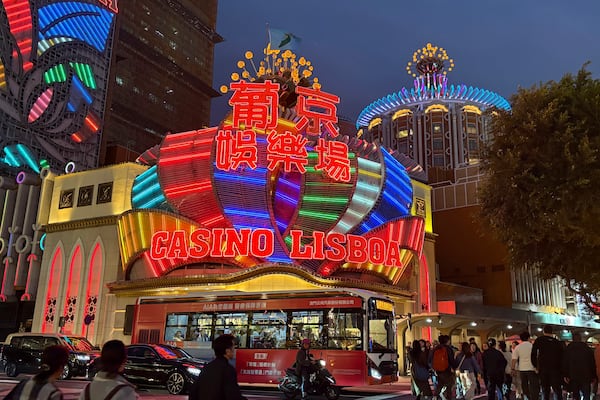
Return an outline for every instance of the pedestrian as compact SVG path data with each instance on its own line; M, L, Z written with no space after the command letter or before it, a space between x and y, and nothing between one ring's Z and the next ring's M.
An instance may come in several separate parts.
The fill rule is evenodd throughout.
M501 393L505 370L507 362L504 356L496 347L496 341L493 337L488 340L488 349L484 351L482 356L484 365L484 369L487 380L486 384L488 396L488 400L495 400L497 389Z
M429 381L429 373L427 353L424 345L421 341L415 340L409 353L409 357L411 364L411 381L412 391L418 400L425 398L429 398L433 395Z
M444 399L452 399L452 391L455 383L456 377L453 371L456 367L454 353L449 344L451 338L447 335L440 335L438 339L439 343L430 354L430 364L437 376L438 381L435 393L436 397Z
M522 342L517 346L515 348L512 354L511 374L519 374L523 394L529 400L539 400L539 395L540 387L537 372L531 360L532 354L532 344L529 340L531 335L526 331L519 335Z
M478 377L481 373L481 370L477 361L471 350L471 345L465 341L461 346L461 351L456 354L455 361L457 364L456 373L463 388L465 400L472 400L475 394L476 384Z
M500 341L498 344L500 350L505 358L507 362L505 368L504 381L502 387L502 394L505 400L510 399L510 395L512 383L511 369L512 359L512 355L510 351L508 351L507 346L505 341Z
M212 341L212 347L216 358L204 367L196 381L190 389L189 400L248 400L242 394L237 381L237 376L235 368L228 362L235 357L235 338L229 334L223 334Z
M562 400L562 389L561 385L563 380L561 372L562 366L562 357L564 349L564 343L553 336L551 325L546 325L543 329L543 335L537 338L533 343L531 360L534 367L537 369L544 400L550 400L550 388L554 391L557 400Z
M301 343L301 347L298 351L296 355L296 374L302 379L301 386L301 393L302 399L306 399L308 395L309 387L310 383L309 378L312 371L313 365L313 359L310 353L310 347L311 343L309 338L304 338Z
M581 399L586 400L590 400L592 381L596 380L596 364L593 350L581 341L581 334L577 333L573 333L573 340L565 349L563 361L563 370L565 373L565 381L569 387L568 391L573 393L575 400Z
M482 353L476 343L475 344L474 338L472 338L473 340L470 344L470 349L479 365L479 370L483 372L483 364ZM482 392L480 380L479 376L476 380L476 389L475 394L480 395Z
M100 370L86 387L79 397L79 400L134 400L139 398L135 391L135 387L124 378L122 374L127 357L126 349L124 343L119 340L110 340L104 344L101 351L100 360Z
M69 351L66 347L58 345L48 346L43 352L41 359L42 364L40 372L28 380L22 381L5 396L5 400L62 400L63 396L61 391L54 383L61 375L69 357Z

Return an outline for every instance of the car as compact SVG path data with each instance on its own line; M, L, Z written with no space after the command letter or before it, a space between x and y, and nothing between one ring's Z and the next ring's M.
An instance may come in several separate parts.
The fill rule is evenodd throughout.
M4 366L4 370L7 376L14 377L21 373L36 373L40 371L42 353L45 348L52 345L65 345L69 350L70 355L67 363L60 378L65 379L77 376L86 376L88 363L98 357L99 353L98 349L91 344L86 338L72 335L45 333L36 333L25 332L9 334L7 338L2 350L2 357Z
M127 360L124 367L123 376L130 382L141 387L159 387L164 388L171 394L179 394L186 393L197 378L207 361L194 358L189 354L180 348L164 344L134 344L127 346ZM99 358L90 363L89 367L88 378L92 378L101 367Z

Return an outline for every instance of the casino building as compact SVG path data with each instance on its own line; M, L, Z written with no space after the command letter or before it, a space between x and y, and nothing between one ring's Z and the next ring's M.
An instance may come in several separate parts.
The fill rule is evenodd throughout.
M446 74L454 68L454 62L443 48L429 44L415 52L405 68L413 80L413 86L403 88L373 102L363 109L356 124L363 137L404 154L423 167L432 190L432 210L433 228L436 235L436 270L438 310L434 315L421 315L414 320L417 327L432 327L441 332L453 334L454 343L469 337L510 337L528 328L533 335L540 333L543 324L555 325L557 333L568 340L572 332L577 330L594 342L600 326L592 317L579 308L577 300L558 279L546 281L537 278L535 271L524 269L510 270L505 264L506 250L478 220L479 203L477 193L479 183L484 177L479 169L484 143L489 140L487 129L489 118L494 109L510 110L510 104L501 96L489 90L461 84L450 83Z

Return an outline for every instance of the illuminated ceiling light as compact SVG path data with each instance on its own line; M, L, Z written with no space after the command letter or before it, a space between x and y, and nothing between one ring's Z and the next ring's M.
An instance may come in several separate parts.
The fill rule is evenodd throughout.
M565 328L562 332L565 334L567 334L569 331L566 329Z
M540 327L538 327L537 330L539 332L541 332L543 329Z
M477 326L477 322L473 321L469 324L473 327Z
M439 318L438 320L438 324L440 324L440 326L443 322L442 318Z
M589 331L585 331L584 334L584 335L588 336L590 334Z
M511 329L514 327L510 324L508 324L507 327L507 329Z
M432 319L431 318L427 318L425 321L428 323L432 323Z

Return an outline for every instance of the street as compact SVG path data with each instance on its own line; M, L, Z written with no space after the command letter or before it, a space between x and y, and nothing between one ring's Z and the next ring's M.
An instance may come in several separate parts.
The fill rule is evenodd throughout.
M352 393L347 391L343 391L339 399L344 400L356 400L360 399L381 400L394 400L401 399L408 400L411 396L404 391L398 394L388 393L374 393L370 394L362 393ZM80 394L88 381L81 378L76 378L64 381L58 381L58 386L63 392L64 396L64 400L74 400L78 399ZM271 390L252 388L243 388L244 395L250 400L284 399L284 395L276 390ZM140 389L138 392L141 397L149 399L166 400L180 400L187 399L187 395L170 395L166 390L150 389ZM16 378L9 378L4 374L0 374L0 398L2 398L17 384L19 380L28 378L28 375L21 375ZM311 396L310 399L324 399L324 396Z

